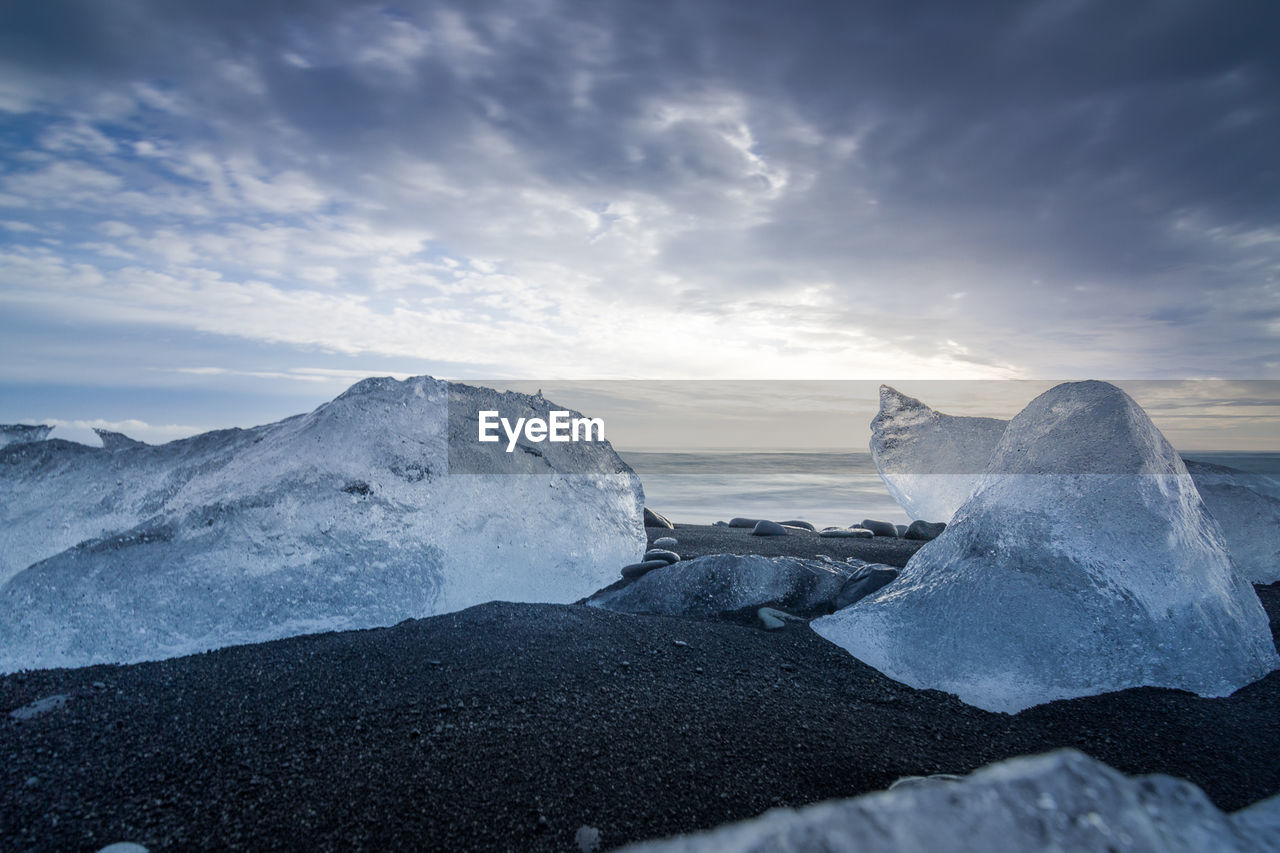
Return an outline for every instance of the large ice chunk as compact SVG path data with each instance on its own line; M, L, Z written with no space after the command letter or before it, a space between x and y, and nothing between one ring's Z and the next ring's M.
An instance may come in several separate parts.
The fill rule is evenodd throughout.
M890 494L912 518L935 521L949 521L975 488L1009 422L997 419L945 415L887 386L881 386L881 409L872 424L871 454ZM1221 465L1186 459L1186 467L1209 511L1217 520L1237 568L1253 583L1268 584L1280 580L1280 485L1269 477Z
M842 563L792 557L766 557L758 555L714 554L675 563L667 567L648 572L631 583L603 590L586 600L588 605L619 612L671 615L713 615L770 605L798 615L810 615L816 612L831 612L844 585L867 565L861 561Z
M960 417L943 414L887 385L880 386L880 410L872 422L871 455L890 494L913 519L931 521L948 521L971 492L1007 425L1007 421L989 418Z
M1012 758L984 768L960 780L896 786L888 791L796 809L776 809L756 818L698 834L625 847L626 853L750 853L821 850L833 853L899 853L903 851L1015 853L1042 851L1114 851L1118 853L1276 853L1280 845L1266 823L1246 811L1225 815L1193 783L1163 775L1128 777L1075 750L1060 750L1046 755Z
M944 689L981 708L1010 712L1052 700L1146 685L1181 688L1206 696L1225 696L1280 665L1262 607L1250 585L1232 566L1216 523L1209 517L1183 463L1141 408L1119 389L1102 381L1061 384L1037 398L1011 422L996 448L986 473L945 532L914 555L895 584L813 624L820 634L891 677L916 687Z
M506 454L505 443L478 444L473 412L491 408L510 418L547 415L552 405L543 399L419 378L365 380L315 411L265 426L212 432L154 447L121 440L99 449L55 439L0 449L0 670L152 659L319 630L369 627L449 611L489 600L569 602L608 584L618 565L634 561L645 549L640 482L606 442L544 443Z

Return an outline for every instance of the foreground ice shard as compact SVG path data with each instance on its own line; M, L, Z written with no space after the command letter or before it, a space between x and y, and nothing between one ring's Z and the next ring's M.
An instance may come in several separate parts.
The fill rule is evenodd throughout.
M420 378L366 380L310 413L252 429L216 431L154 447L120 440L100 449L58 440L14 444L0 453L0 670L153 659L320 630L368 627L458 609L488 600L569 602L598 589L645 550L640 481L606 443L542 443L505 454L503 444L477 444L474 411L494 408L509 417L546 416L551 404L542 399Z
M943 414L887 385L880 387L880 409L872 424L871 455L890 494L913 519L935 522L950 520L955 510L969 496L1007 425L1006 421L989 418L962 417Z
M1224 696L1280 666L1263 608L1248 581L1236 571L1182 461L1139 406L1120 389L1099 381L1062 384L1036 398L1008 425L977 488L942 535L916 552L895 584L813 624L813 630L889 676L912 686L955 692L963 701L990 710L1013 712L1048 701L1145 685L1186 689L1205 696Z
M881 409L872 424L871 454L890 494L908 514L917 519L948 522L977 485L1009 421L996 419L946 415L888 386L881 386ZM1236 566L1252 583L1267 584L1280 581L1280 484L1270 477L1210 463L1186 459L1186 467L1209 511L1217 520Z
M1117 853L1273 853L1280 850L1280 841L1254 810L1275 810L1272 800L1233 814L1224 814L1193 783L1163 775L1129 777L1072 749L1042 755L1014 758L983 768L958 781L929 781L846 800L823 803L800 809L776 809L756 818L694 835L624 847L626 853L770 853L774 851L826 851L830 853L901 853L905 851L1011 853L1062 851L1113 851Z

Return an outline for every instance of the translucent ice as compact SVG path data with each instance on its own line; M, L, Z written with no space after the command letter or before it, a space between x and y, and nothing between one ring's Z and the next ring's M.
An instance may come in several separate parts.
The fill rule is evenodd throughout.
M52 432L53 426L43 425L11 424L0 424L0 448L14 444L18 444L42 441Z
M959 417L944 414L883 384L880 389L880 410L872 422L871 455L890 494L913 519L937 522L950 520L956 508L968 497L1007 425L1006 421L988 418Z
M548 444L507 455L500 444L477 444L465 412L496 408L513 417L548 413L548 401L418 377L403 381L367 379L313 412L260 427L212 432L154 447L123 441L99 449L58 440L11 445L0 452L0 670L153 659L320 630L379 626L492 600L568 602L608 584L619 565L637 559L645 547L640 481L606 443Z
M1139 406L1117 387L1099 381L1061 384L1037 398L1012 421L998 443L986 473L941 537L923 546L893 585L813 624L815 631L889 676L916 687L943 689L981 708L1011 712L1052 700L1146 685L1182 688L1207 696L1224 696L1280 666L1262 607L1248 582L1236 571L1182 461Z
M1013 758L982 769L956 782L937 781L796 809L776 809L756 818L694 835L628 846L625 853L755 853L820 850L832 853L877 853L985 851L989 853L1033 853L1037 851L1113 851L1117 853L1274 853L1280 846L1265 821L1249 818L1247 810L1232 815L1221 812L1195 784L1163 775L1128 777L1075 750L1062 750L1044 755Z
M586 601L589 605L620 612L672 615L711 615L771 604L794 613L819 610L829 613L842 588L865 564L860 561L842 563L787 557L717 554L683 561L647 573L629 585L599 592Z
M1267 493L1270 478L1230 467L1186 459L1186 466L1207 508L1220 524L1228 549L1237 568L1253 583L1268 584L1280 581L1280 500Z
M977 485L1008 422L1004 420L944 415L888 386L881 386L881 410L872 423L871 453L889 492L912 518L934 521L949 521ZM1187 459L1186 467L1210 513L1216 518L1237 568L1253 583L1268 584L1280 580L1280 485L1269 477L1219 465Z

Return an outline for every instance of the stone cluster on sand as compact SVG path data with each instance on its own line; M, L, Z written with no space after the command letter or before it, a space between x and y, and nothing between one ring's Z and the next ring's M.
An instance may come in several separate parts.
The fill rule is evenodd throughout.
M1265 614L1248 581L1237 572L1183 462L1138 405L1117 387L1101 382L1065 383L1039 396L1002 430L986 471L943 534L916 552L895 584L813 624L813 630L889 676L915 687L943 689L981 708L1010 712L1047 701L1139 686L1175 687L1207 696L1224 696L1280 666Z
M820 529L810 522L801 520L776 521L750 517L735 517L727 522L719 521L713 526L750 529L753 536L784 536L799 533L815 533L822 538L869 538L875 536L894 538L901 538L903 531L892 523L868 519L858 524L847 527L826 527ZM933 536L913 535L906 538L925 539ZM935 528L918 527L921 531ZM935 527L940 533L941 527Z

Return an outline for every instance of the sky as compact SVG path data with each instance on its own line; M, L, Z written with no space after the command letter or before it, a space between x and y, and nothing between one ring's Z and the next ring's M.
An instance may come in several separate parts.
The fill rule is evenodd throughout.
M484 2L402 4L341 2L46 2L10 5L0 26L0 420L111 426L152 442L214 427L260 423L314 407L367 374L542 380L677 380L1280 379L1280 16L1268 2L720 2Z

